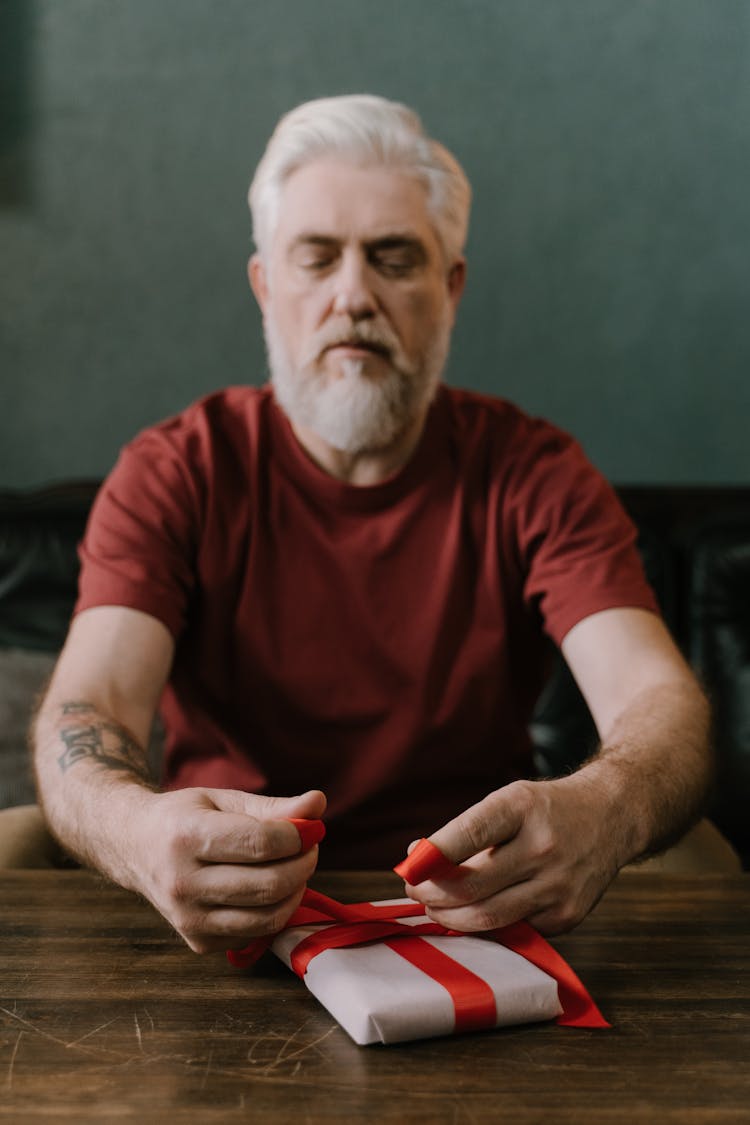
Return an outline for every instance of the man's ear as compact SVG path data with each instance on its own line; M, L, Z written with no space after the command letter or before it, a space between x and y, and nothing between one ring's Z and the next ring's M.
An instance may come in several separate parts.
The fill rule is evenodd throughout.
M259 253L254 253L249 259L247 269L250 286L262 312L264 315L268 299L268 288L266 270L265 265Z
M457 310L465 286L467 269L466 261L463 257L456 260L451 266L448 272L447 279L447 284L449 297L453 309L454 317Z

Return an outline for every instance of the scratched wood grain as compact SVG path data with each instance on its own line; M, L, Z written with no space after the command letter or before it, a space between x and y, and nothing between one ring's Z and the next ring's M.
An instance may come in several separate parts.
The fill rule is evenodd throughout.
M609 1031L577 1031L546 1024L387 1047L357 1048L299 981L271 956L247 973L234 970L221 955L196 957L147 904L83 871L0 873L0 1119L16 1122L124 1121L186 1123L237 1121L304 1122L469 1123L511 1119L519 1125L540 1121L582 1123L749 1122L750 1109L750 877L682 879L645 875L623 875L581 928L553 943L579 972L614 1027ZM348 901L397 895L402 884L388 875L331 874L315 883L321 890Z

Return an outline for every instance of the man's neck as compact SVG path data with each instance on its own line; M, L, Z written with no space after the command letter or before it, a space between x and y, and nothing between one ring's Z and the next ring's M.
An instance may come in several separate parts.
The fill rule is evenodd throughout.
M378 484L393 476L408 462L415 450L424 428L426 412L418 417L392 444L381 450L351 453L340 450L330 445L307 427L291 422L295 437L308 455L322 470L340 481L357 486L370 486Z

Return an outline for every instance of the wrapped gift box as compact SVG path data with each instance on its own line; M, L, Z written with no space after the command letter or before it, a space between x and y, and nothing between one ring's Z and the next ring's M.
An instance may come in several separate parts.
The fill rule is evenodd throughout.
M472 936L420 936L420 930L435 929L424 916L400 917L395 909L391 915L413 931L419 942L404 937L341 948L325 948L310 958L303 976L307 987L358 1044L387 1043L452 1034L457 1031L490 1026L502 1026L554 1019L562 1012L556 980L525 958L493 940ZM293 955L311 935L324 934L320 926L295 926L277 935L270 948L294 971ZM379 907L415 906L409 899L375 904ZM464 998L457 1008L456 994ZM485 1013L474 1019L477 1008ZM425 962L427 969L416 966Z

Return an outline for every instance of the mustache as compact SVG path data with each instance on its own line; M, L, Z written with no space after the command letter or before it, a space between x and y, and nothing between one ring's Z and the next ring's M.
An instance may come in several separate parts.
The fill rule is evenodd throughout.
M349 324L332 323L325 326L315 337L311 345L308 362L318 359L328 349L337 346L362 346L379 352L388 358L400 352L399 343L389 329L365 321L357 324Z

